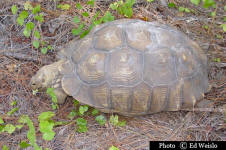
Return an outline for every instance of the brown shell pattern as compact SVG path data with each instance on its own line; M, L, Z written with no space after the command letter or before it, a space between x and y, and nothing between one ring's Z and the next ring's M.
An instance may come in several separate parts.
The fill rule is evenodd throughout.
M136 115L149 114L164 111L176 111L182 108L193 108L197 101L201 99L208 88L207 67L207 57L196 43L191 40L185 35L169 26L138 20L134 20L124 19L102 24L91 31L85 38L78 41L67 49L64 49L62 53L67 53L67 57L65 63L58 68L63 76L62 81L62 86L66 93L72 96L82 103L87 104L100 109L105 112L116 112L125 115Z

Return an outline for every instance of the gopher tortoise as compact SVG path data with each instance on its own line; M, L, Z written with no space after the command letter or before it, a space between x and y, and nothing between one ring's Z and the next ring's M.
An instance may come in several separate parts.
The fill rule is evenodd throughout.
M197 44L191 40L184 34L169 26L160 24L156 22L147 22L139 20L129 19L122 19L100 25L96 27L84 38L80 40L72 40L67 47L61 50L58 54L60 59L55 63L42 67L31 80L31 85L32 89L41 89L49 87L53 87L58 98L58 103L63 103L67 95L72 96L83 104L87 104L96 108L103 112L115 112L120 114L129 116L149 114L165 111L175 111L183 109L192 109L197 102L203 98L204 94L208 89L207 57Z

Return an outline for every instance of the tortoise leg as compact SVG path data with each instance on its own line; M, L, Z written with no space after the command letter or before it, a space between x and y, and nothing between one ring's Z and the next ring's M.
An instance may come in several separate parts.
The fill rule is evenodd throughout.
M63 90L62 88L57 88L55 89L54 90L55 95L56 94L58 102L58 104L63 104L65 102L67 95Z

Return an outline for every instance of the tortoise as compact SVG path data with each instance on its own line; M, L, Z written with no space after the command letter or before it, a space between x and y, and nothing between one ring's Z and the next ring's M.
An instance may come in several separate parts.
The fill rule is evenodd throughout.
M147 22L135 19L121 19L96 26L85 38L78 40L73 40L64 48L58 54L59 60L52 64L42 67L31 80L31 87L34 89L53 87L58 98L58 103L63 103L67 95L73 97L83 104L86 104L96 108L103 112L108 113L113 112L128 116L150 114L165 111L177 111L185 108L188 109L192 108L203 98L209 87L208 83L207 62L207 57L198 45L181 32L168 25L161 24L157 22Z

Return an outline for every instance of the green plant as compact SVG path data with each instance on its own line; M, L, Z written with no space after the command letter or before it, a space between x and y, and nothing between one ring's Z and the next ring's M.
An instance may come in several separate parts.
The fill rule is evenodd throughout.
M110 150L120 150L120 149L112 145L109 149Z
M57 5L57 9L58 8L62 10L69 10L71 6L68 4L61 4Z
M27 115L23 115L23 117L22 115L18 121L19 123L26 124L28 125L29 129L27 133L27 138L29 139L30 143L34 148L35 150L39 150L43 149L39 147L36 142L36 135L35 128L32 121Z
M17 15L17 22L20 26L24 26L23 33L26 38L31 38L33 47L37 49L41 47L41 52L44 54L46 54L48 50L50 50L51 49L44 44L42 43L46 43L41 40L41 37L39 25L43 23L44 21L43 13L41 13L41 6L39 5L37 5L33 7L29 1L28 1L24 3L24 8L18 15L18 9L16 5L12 5L11 10L13 15ZM29 20L31 20L32 21L28 21L28 16L29 18L30 16Z
M3 145L2 150L10 150L7 145Z
M95 0L91 0L87 1L87 4L91 6L92 7L94 7L95 3Z
M78 104L79 106L79 102L77 100L73 100L74 105L74 109L68 114L67 119L68 117L71 121L75 116L79 115L78 114L77 110L76 112L77 108Z
M129 18L132 17L133 13L133 9L132 8L136 1L137 0L126 0L126 2L122 2L124 1L122 0L115 2L111 4L110 3L110 8L113 10L115 10L120 14L124 16Z
M219 58L214 58L213 61L216 62L221 62L221 59Z
M84 115L84 113L88 111L88 105L81 105L79 108L79 114L80 116Z
M226 24L221 24L220 27L222 27L224 32L226 32Z
M197 6L199 5L200 1L201 0L191 0L189 1Z
M81 4L80 3L76 3L76 8L80 10L83 8Z
M20 145L19 143L20 148L24 149L30 146L32 146L25 141L21 141Z
M12 108L8 113L7 111L7 115L11 116L12 115L17 111L20 109L18 107L14 107L16 108Z
M0 124L3 124L4 122L2 118L0 116Z
M87 125L87 121L85 119L81 118L77 118L76 121L77 127L77 131L80 133L84 133L88 131Z
M4 131L10 133L8 134L12 134L16 129L16 127L15 126L11 124L7 124L4 128L3 131L4 133Z
M176 8L177 7L175 3L171 2L172 3L168 3L168 7L171 8Z
M39 124L40 132L42 132L43 136L43 140L44 139L47 141L52 140L54 138L55 134L55 131L54 133L53 128L55 124L53 120L50 119L54 116L56 115L52 112L48 111L49 112L43 112L39 115L38 120L39 120Z
M95 119L101 126L105 125L106 121L105 117L102 115L100 115L95 118Z
M56 108L60 108L59 107L57 103L57 97L54 91L54 88L47 88L46 93L51 97L52 103L51 105L53 110L58 109Z
M110 123L115 126L125 126L126 125L126 121L125 120L121 121L119 121L118 116L119 115L111 115L110 118Z
M96 11L98 12L92 17L92 22L89 26L88 29L85 29L85 22L81 22L81 20L79 16L75 16L73 19L73 22L78 26L77 28L73 28L72 30L72 34L75 36L81 35L80 36L80 38L82 38L86 36L92 29L95 26L102 23L102 22L106 23L104 22L112 21L114 20L114 16L112 16L112 14L108 11L106 12L104 16L99 19L97 19L100 14L100 11ZM90 5L92 8L95 4L95 0L89 0L91 1L87 1L87 5ZM90 14L86 11L82 12L81 18L82 17L90 17ZM81 12L83 8L81 4L80 3L76 3L76 8L80 10Z
M92 111L92 115L94 116L98 114L100 112L98 110L94 108Z
M179 12L183 12L190 13L192 11L188 8L182 7L180 7L178 8Z

